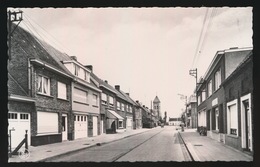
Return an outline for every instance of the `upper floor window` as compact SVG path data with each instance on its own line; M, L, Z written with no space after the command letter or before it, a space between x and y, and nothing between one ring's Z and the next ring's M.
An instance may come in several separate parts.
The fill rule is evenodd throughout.
M88 92L75 88L74 91L74 95L73 93L74 97L74 101L83 103L87 103L88 101Z
M95 94L93 94L93 105L98 106L98 96Z
M201 97L202 96L198 95L198 106L201 102Z
M107 96L104 92L103 94L102 92L101 97L102 104L107 104Z
M111 96L109 96L109 104L110 106L114 106L114 98Z
M78 65L74 64L73 65L73 73L75 76L79 76L80 68Z
M63 82L58 82L58 88L57 86L58 92L58 96L56 97L63 99L67 99L67 89L66 84L62 83Z
M208 83L208 97L212 95L212 81L211 79Z
M129 112L133 113L132 112L132 107L130 105L129 110Z
M40 76L38 76L37 79L38 79L37 82L37 92L40 93L48 95L50 95L50 79L46 77Z
M221 81L221 70L219 69L215 74L214 78L215 80L215 90L216 90L220 87Z
M122 102L122 108L121 106L122 111L125 111L125 106Z
M201 102L203 102L206 98L206 90L204 88L202 91L201 97L202 95L202 99Z
M120 102L117 102L117 110L120 110Z

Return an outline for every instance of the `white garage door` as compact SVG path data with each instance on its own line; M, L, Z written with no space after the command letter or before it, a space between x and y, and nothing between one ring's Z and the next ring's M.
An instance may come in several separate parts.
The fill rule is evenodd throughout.
M98 124L97 117L95 116L93 116L93 136L97 136L98 132Z
M25 130L29 130L27 131L28 137L28 145L31 145L30 140L30 114L28 113L10 112L8 114L8 120L9 124L8 129L8 133L10 136L9 131L10 129L14 129L14 131L11 131L11 142L12 150L14 150L20 143L25 137ZM25 146L24 144L23 147Z
M87 137L87 115L75 115L74 118L74 125L75 135L75 139Z

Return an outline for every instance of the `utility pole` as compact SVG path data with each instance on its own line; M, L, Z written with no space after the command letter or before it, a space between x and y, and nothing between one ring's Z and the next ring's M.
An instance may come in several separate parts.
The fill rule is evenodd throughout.
M9 9L8 14L8 48L9 46L8 51L9 60L11 60L11 38L14 31L18 26L23 19L22 16L23 16L22 13L24 12L20 11L15 11L11 12ZM13 22L18 22L18 23L12 31L12 28L11 27Z
M196 119L197 129L198 127L198 105L197 90L197 84L198 86L197 77L197 68L195 69L189 70L189 73L192 77L193 75L196 79L196 84L194 85L196 85L195 89L196 101L196 106L197 120Z

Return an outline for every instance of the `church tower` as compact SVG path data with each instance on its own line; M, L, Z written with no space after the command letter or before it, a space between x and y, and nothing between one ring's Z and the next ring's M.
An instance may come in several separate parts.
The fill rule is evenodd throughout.
M153 109L155 113L154 114L159 118L161 115L161 108L160 103L161 103L158 97L156 96L154 100L153 101Z

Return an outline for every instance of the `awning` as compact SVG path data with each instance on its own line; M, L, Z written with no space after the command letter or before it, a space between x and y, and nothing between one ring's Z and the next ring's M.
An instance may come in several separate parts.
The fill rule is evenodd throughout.
M112 115L117 118L121 120L125 119L124 118L114 111L112 110L108 110L108 112L107 116L110 117L108 116Z

